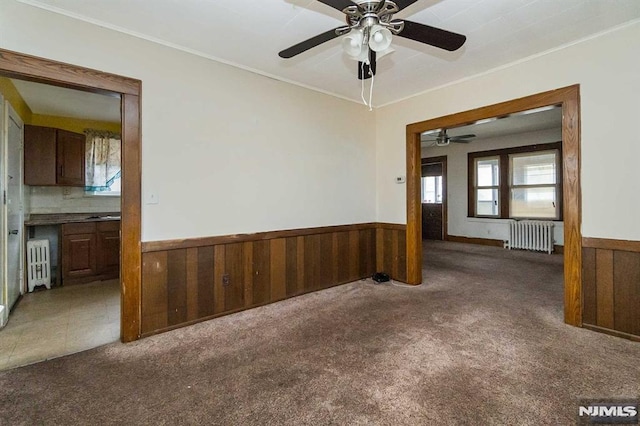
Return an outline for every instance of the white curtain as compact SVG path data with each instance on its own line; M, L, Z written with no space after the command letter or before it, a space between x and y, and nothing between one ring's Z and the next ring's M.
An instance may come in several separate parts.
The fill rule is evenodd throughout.
M86 157L85 188L86 191L109 191L114 181L120 177L121 173L121 138L119 134L109 132L85 129L86 141L86 148L85 153Z

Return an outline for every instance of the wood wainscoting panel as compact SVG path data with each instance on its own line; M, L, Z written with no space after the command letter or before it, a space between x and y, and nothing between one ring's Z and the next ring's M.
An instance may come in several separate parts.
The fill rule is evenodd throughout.
M374 228L364 230L359 230L359 272L358 276L365 277L371 276L376 270L376 229Z
M303 286L299 287L300 281L298 277L299 272L298 257L298 237L289 237L286 239L285 248L286 252L285 255L286 293L286 297L294 296L302 293Z
M614 254L614 279L614 322L616 330L629 334L640 335L640 253L621 251L616 251Z
M271 289L270 300L275 301L284 299L287 297L286 266L286 239L282 238L270 240L270 272Z
M165 328L169 326L168 319L168 310L167 301L168 297L167 274L167 261L168 251L162 252L147 253L143 258L143 279L141 292L142 298L142 304L141 309L143 314L142 323L142 333Z
M252 298L249 302L249 306L256 305L260 305L269 302L271 295L271 276L270 243L267 239L266 241L257 241L252 243L253 248L252 259Z
M596 287L596 270L595 263L596 249L590 248L583 248L583 262L582 266L583 292L583 315L582 313L583 323L596 325L597 300Z
M166 276L168 324L176 324L186 322L187 318L187 249L173 250L167 253L167 272Z
M197 293L198 315L189 315L191 320L213 315L215 311L215 306L214 302L215 298L214 289L214 247L200 247L195 249L197 252Z
M225 263L224 271L216 271L217 274L223 274L222 285L222 289L224 293L224 311L232 311L244 308L244 269L244 264L243 243L225 244Z
M184 241L183 246L176 240L168 241L165 247L159 242L148 243L143 249L142 292L142 334L146 336L211 318L270 303L290 297L369 277L375 272L376 258L376 223L323 228L279 231L249 235L216 237ZM406 260L403 248L406 243L405 233L391 227L389 239L398 247L388 249L395 255L400 278L406 271Z
M407 259L406 252L407 242L406 225L379 223L376 232L376 254L377 252L376 266L377 272L385 272L394 280L407 283Z
M597 284L596 291L597 302L596 313L596 325L601 327L614 329L614 314L613 267L613 252L610 250L596 249L596 280Z
M640 242L632 241L591 238L584 238L582 255L583 261L582 275L583 285L583 323L586 328L636 340L640 337Z

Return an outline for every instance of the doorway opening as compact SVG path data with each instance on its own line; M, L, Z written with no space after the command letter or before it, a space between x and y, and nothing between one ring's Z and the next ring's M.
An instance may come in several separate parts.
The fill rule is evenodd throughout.
M421 184L421 134L430 130L468 125L479 121L549 106L559 105L562 110L562 171L564 235L564 322L571 325L582 326L582 279L581 275L582 261L580 164L580 133L579 86L575 85L559 89L455 114L407 125L407 280L409 284L420 284L422 280L422 233Z
M422 238L430 240L447 240L447 217L448 213L447 202L447 156L427 157L421 160L422 212Z
M126 342L138 339L140 335L141 277L141 184L140 101L141 81L120 76L0 49L0 74L7 77L74 89L86 92L120 96L121 118L122 152L121 178L122 192L120 207L121 213L120 242L120 340Z
M4 368L10 368L88 349L120 339L120 285L119 281L120 237L121 125L120 96L92 93L0 76L0 86L7 97L4 107L8 111L7 154L2 160L6 166L7 175L0 177L7 183L6 214L3 218L9 229L5 262L7 277L3 284L8 290L6 326L0 332L6 344L0 346L0 358L5 360Z

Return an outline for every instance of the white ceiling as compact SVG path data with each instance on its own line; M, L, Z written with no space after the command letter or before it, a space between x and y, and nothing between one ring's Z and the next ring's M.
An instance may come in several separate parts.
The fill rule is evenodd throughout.
M16 79L11 79L12 82L33 113L37 114L112 122L120 122L120 97L116 95L110 96L92 93Z
M278 52L294 44L344 23L344 14L315 0L75 0L20 0L20 1L215 59L359 102L361 88L356 76L356 63L343 54L339 37L289 60L278 58ZM392 46L395 52L379 60L373 104L379 106L576 41L640 17L640 0L421 0L397 14L396 18L403 18L467 35L467 43L456 52L448 52L395 36Z
M559 129L562 125L562 109L557 106L551 109L532 110L514 114L487 122L482 121L474 124L447 129L448 136L452 137L469 134L475 134L476 137L469 140L474 141L522 133L556 128ZM421 137L423 147L427 147L436 145L433 141L436 137L440 129L436 129L423 133Z

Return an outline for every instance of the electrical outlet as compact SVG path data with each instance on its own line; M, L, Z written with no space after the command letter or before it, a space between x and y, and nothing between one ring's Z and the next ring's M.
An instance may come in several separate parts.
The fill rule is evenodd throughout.
M230 275L228 274L223 274L222 279L223 286L229 286L231 284L230 281Z

